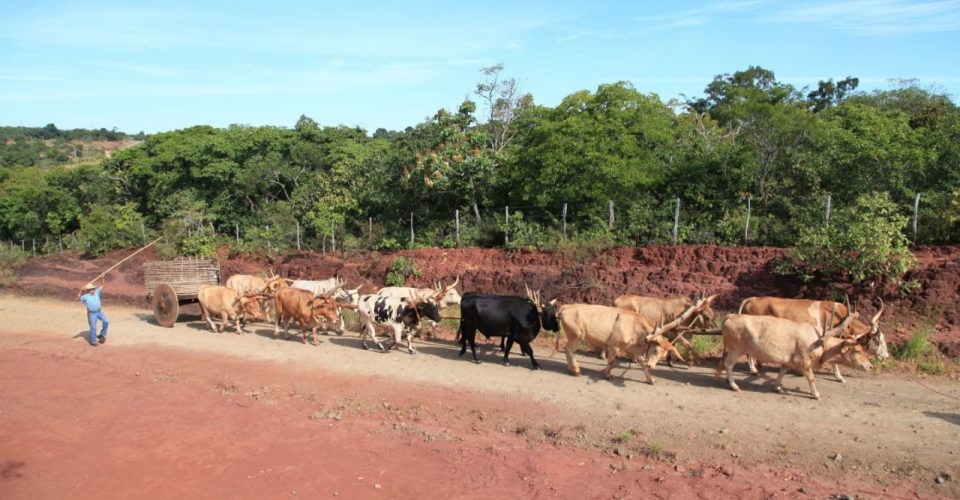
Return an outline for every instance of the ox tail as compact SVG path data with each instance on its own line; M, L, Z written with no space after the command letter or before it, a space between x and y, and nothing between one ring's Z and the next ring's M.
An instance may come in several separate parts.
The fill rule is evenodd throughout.
M738 314L743 314L743 310L744 308L747 304L755 299L755 297L748 297L741 302L738 312Z

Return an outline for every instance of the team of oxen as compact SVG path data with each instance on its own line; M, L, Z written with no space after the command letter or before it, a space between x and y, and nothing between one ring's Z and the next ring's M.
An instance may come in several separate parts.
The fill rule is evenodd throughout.
M890 356L879 323L884 307L881 300L879 309L866 324L847 303L771 297L751 297L743 300L737 313L728 314L717 328L717 315L712 306L718 295L693 300L686 297L661 298L632 295L617 296L613 305L577 304L556 305L556 300L543 302L539 291L526 290L526 297L457 292L458 277L451 285L435 284L434 288L385 287L372 294L359 294L360 287L349 289L338 277L320 281L292 280L271 274L267 276L232 275L224 285L201 288L198 301L211 330L220 332L232 320L239 335L247 321L273 319L275 337L283 324L285 338L289 337L289 324L298 321L304 344L310 330L313 344L318 344L317 330L344 332L343 309L356 309L361 323L361 346L368 350L368 338L383 352L400 345L406 335L408 352L415 353L411 340L420 325L433 327L441 320L440 309L456 305L460 308L460 322L457 334L461 357L469 346L477 363L476 331L488 337L501 337L502 363L507 365L513 344L519 344L522 353L530 358L533 369L540 369L530 345L542 329L559 332L556 347L559 351L561 338L566 340L565 352L570 374L581 374L574 353L581 344L599 350L608 363L603 373L607 379L621 356L639 363L649 384L655 383L650 371L662 360L684 359L675 344L686 346L689 364L693 364L692 346L686 337L696 334L722 335L724 354L715 374L719 379L726 370L730 389L741 391L733 378L733 367L745 355L751 374L757 374L756 362L781 365L775 389L782 392L781 380L788 369L798 371L808 380L813 398L820 399L812 372L831 365L838 382L844 382L839 365L870 371L870 354L882 360ZM391 334L383 342L377 336L378 330ZM213 317L220 317L222 325L214 325Z

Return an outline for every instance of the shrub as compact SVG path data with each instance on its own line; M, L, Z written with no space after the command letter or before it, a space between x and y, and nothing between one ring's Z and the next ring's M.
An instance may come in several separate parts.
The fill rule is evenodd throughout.
M420 277L420 271L417 269L415 261L411 258L403 256L398 256L393 261L387 271L385 282L386 286L404 286L407 278L411 276L416 277Z
M20 269L25 265L29 254L18 247L8 247L4 246L0 251L0 287L4 287L12 285L18 277Z
M788 255L778 266L778 271L785 274L795 274L805 281L818 277L833 279L846 279L855 284L870 280L889 280L899 285L904 274L917 261L908 248L908 241L903 231L907 226L908 218L898 213L896 207L886 193L862 195L854 207L839 210L829 226L806 226L801 229L796 245Z

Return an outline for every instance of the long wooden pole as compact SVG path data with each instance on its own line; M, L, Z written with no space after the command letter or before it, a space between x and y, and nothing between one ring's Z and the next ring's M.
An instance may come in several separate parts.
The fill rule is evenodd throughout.
M157 242L164 238L161 236L159 237L143 247L112 266L103 272L91 281L92 282L96 281L105 275L112 270L141 252L153 245Z

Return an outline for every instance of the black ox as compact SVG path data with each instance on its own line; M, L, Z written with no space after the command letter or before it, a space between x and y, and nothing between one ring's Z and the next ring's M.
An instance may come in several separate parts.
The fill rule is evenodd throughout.
M555 308L552 302L544 306L541 312L535 303L528 298L513 296L488 295L470 292L463 295L460 306L461 310L461 319L458 331L459 343L461 347L460 356L465 353L468 341L475 361L479 363L475 342L477 329L488 338L495 336L505 337L506 342L503 360L504 366L509 364L508 357L514 342L520 345L522 353L528 355L535 370L541 368L535 358L530 344L537 336L542 328L553 331L559 330Z

